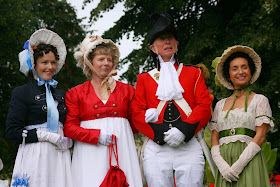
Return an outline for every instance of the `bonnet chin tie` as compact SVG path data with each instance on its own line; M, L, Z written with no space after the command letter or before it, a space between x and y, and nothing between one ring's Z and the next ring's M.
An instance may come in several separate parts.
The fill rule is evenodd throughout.
M236 90L237 90L237 92L234 96L233 102L231 106L227 112L225 118L227 118L230 111L233 107L235 103L235 101L239 93L239 97L241 93L239 92L242 90L246 90L245 106L245 112L247 112L248 102L249 94L252 90L248 87L251 85L247 85L247 86L237 89L233 89Z
M59 115L56 104L53 97L51 92L50 87L51 85L54 89L56 87L58 83L56 80L52 79L50 81L46 81L42 79L38 76L36 75L38 78L38 86L43 86L41 85L45 84L46 92L47 113L47 129L51 132L57 132L58 130L58 125Z

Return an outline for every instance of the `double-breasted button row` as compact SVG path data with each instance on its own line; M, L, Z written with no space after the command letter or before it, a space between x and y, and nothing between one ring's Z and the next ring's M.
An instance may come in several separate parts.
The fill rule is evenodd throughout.
M97 105L94 106L95 110L96 109L100 107ZM111 106L116 107L117 105L116 104L112 104ZM96 114L96 117L100 117L100 114ZM117 112L112 113L115 115L116 115L119 113Z
M96 105L93 107L97 109L97 108L100 106ZM112 104L113 107L116 107L116 104Z
M96 117L100 117L100 114L96 114ZM117 112L112 113L115 115L116 115L119 113Z

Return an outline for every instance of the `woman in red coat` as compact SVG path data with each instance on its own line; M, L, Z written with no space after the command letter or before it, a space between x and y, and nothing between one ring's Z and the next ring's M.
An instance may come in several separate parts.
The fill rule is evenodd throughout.
M66 93L66 99L67 113L64 131L67 136L75 140L72 164L72 170L74 185L76 187L98 187L104 179L109 169L109 157L108 146L112 141L112 135L117 136L118 154L119 166L124 172L130 186L135 187L142 187L141 177L133 135L133 132L138 132L130 122L131 114L131 101L134 95L134 87L120 82L113 79L112 76L117 74L115 68L119 59L119 51L116 45L110 39L103 39L98 36L88 36L83 40L80 50L74 54L78 62L77 66L82 68L85 75L90 79L84 83L73 88ZM116 161L113 156L112 165L116 165Z

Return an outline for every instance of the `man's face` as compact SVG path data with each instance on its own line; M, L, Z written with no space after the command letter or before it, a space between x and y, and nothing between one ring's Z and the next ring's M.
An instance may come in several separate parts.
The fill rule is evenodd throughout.
M177 47L179 43L175 38L173 34L169 33L164 33L155 39L154 43L151 46L150 44L150 49L155 53L161 56L164 61L166 62L170 60L173 54L175 54L177 51Z

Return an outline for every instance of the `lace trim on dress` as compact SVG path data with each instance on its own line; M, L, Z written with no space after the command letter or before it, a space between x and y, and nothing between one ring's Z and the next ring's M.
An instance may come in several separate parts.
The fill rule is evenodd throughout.
M274 124L272 116L272 111L270 107L268 99L265 96L261 95L260 96L258 100L259 100L259 102L256 109L256 115L255 124L256 126L260 126L264 123L269 124L269 126L268 131L273 130L274 126Z
M206 128L207 128L211 131L215 130L219 132L218 130L218 126L217 122L215 122L211 121L207 126Z
M208 124L207 128L211 131L215 130L218 132L229 129L234 128L247 128L256 131L256 126L260 126L264 123L270 124L268 130L272 130L274 126L274 122L270 119L272 114L268 99L264 96L260 94L255 94L254 97L249 104L247 113L243 108L236 108L231 111L225 120L226 111L222 111L226 98L219 101L216 105L215 109L213 113L211 122ZM244 135L237 135L233 136L224 137L219 140L220 144L221 144L239 141L248 143L253 140L251 137Z
M252 140L254 138L244 135L233 135L235 136L230 136L224 137L219 139L219 144L221 145L225 144L229 144L229 143L238 141L247 143L248 145Z
M211 131L215 130L219 132L218 127L218 122L217 124L218 116L221 104L224 102L222 101L226 99L221 99L223 100L218 101L214 110L211 121L207 126L207 128Z
M273 130L274 126L274 122L272 120L265 116L257 118L256 117L255 124L256 126L260 126L264 123L269 124L268 128L268 132L269 131Z

